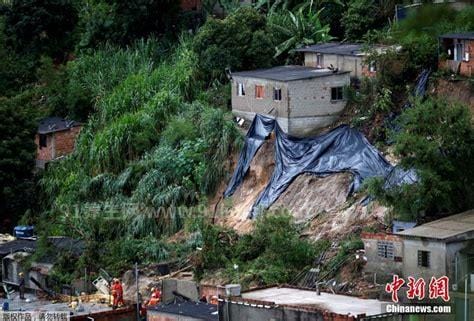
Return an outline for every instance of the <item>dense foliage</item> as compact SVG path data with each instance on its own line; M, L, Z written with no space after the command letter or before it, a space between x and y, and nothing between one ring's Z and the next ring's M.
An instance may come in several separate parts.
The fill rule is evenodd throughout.
M257 11L250 8L241 8L238 11L222 20L218 19L210 18L199 31L194 40L194 50L198 56L198 65L201 73L201 77L207 81L216 80L224 80L224 69L229 67L232 71L245 69L248 70L271 66L274 53L274 45L271 34L269 33L265 16L260 15Z
M288 214L279 214L267 213L258 218L253 233L238 237L232 232L213 225L206 225L202 232L203 245L197 266L198 275L224 268L228 278L246 285L253 284L261 285L291 282L301 270L311 265L318 254L327 249L329 244L323 241L316 244L300 238L298 230L292 220L292 216Z
M370 190L381 198L386 204L393 206L397 212L406 218L415 219L421 215L431 217L441 214L455 213L472 208L474 204L474 170L472 166L467 165L474 152L474 128L472 124L471 115L465 106L445 102L441 100L429 99L423 102L416 101L413 107L406 110L402 115L400 121L402 129L395 137L395 152L402 159L401 164L407 168L416 168L420 180L417 184L401 186L388 190L383 190L383 182L376 182L371 184Z
M205 0L203 13L180 13L178 0L139 0L127 1L105 0L12 0L0 4L0 113L1 117L0 209L14 224L25 213L24 221L34 222L42 235L67 235L85 240L87 252L77 261L66 255L59 260L56 276L59 282L70 282L86 264L92 270L104 267L117 274L136 262L145 264L183 257L198 246L203 246L196 271L201 275L224 267L229 278L247 283L264 284L289 281L292 274L311 264L318 251L312 243L300 239L289 216L265 216L257 221L255 233L241 237L210 224L199 205L207 207L220 182L227 177L230 155L242 142L228 109L229 91L225 71L257 69L287 62L299 62L294 49L328 40L380 42L403 46L381 55L375 52L373 58L379 68L377 79L363 81L357 93L352 91L352 101L364 114L356 121L361 127L376 124L370 131L382 145L387 137L387 130L379 124L385 116L398 112L407 95L407 86L423 68L436 66L437 37L440 33L474 29L474 11L471 7L459 13L442 6L422 6L401 22L391 24L394 1L348 0L303 1L299 0L261 0L252 6L236 0ZM472 207L472 172L465 170L465 160L472 158L472 123L463 108L434 100L418 101L402 115L402 131L395 138L396 151L404 166L417 168L421 179L419 184L390 191L382 190L379 182L373 183L372 192L399 213L409 215L449 213ZM38 118L53 115L68 117L85 123L73 154L51 165L36 186L34 171L34 133ZM187 241L170 244L164 238L203 217L199 229L193 229ZM354 248L346 245L334 262L342 262ZM216 5L221 9L214 17Z
M34 206L34 186L31 171L25 171L25 168L32 168L34 163L35 147L33 140L35 129L35 114L32 108L28 108L23 104L28 103L27 97L19 97L14 100L9 100L4 98L0 98L0 117L2 120L0 123L0 191L0 230L11 228L13 223L27 210ZM18 107L23 105L23 109Z

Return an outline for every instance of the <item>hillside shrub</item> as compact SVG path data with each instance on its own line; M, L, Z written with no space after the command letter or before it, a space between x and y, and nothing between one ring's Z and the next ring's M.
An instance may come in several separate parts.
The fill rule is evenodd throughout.
M412 185L405 185L386 190L381 180L372 181L369 185L369 192L378 197L386 204L392 206L397 214L406 219L431 219L443 214L452 214L472 208L474 204L474 171L472 166L466 166L466 161L473 157L474 149L474 130L471 117L468 110L465 106L431 98L423 102L418 100L414 102L414 106L404 111L401 116L400 124L402 128L400 132L394 135L396 156L401 157L401 165L407 168L415 168L419 176L419 182Z

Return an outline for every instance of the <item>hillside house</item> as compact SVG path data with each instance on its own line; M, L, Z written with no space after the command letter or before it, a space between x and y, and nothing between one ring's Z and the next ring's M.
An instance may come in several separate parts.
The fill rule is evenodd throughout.
M340 70L350 71L350 76L356 78L362 78L363 76L372 77L376 76L377 67L375 62L369 63L366 62L369 53L366 49L363 44L330 42L307 46L296 51L304 53L304 65L309 67L322 68L327 68L331 66ZM377 46L371 49L380 52L385 51L389 47Z
M428 280L432 277L448 276L455 288L463 288L463 283L466 276L472 280L469 286L474 291L474 277L470 277L474 272L474 210L465 212L411 228L395 233L362 233L361 238L364 244L367 261L364 271L377 274L377 279L381 281L396 274L406 277L411 276Z
M68 237L49 237L48 242L54 248L55 252L44 256L33 262L27 260L36 250L38 246L36 239L17 239L0 245L1 273L1 282L10 285L18 286L19 282L19 273L22 272L25 274L25 285L26 289L38 290L38 286L31 281L30 277L33 277L43 287L49 287L49 275L53 268L56 260L59 253L69 253L76 257L80 257L84 249L84 244L82 241L73 239Z
M47 163L61 157L69 154L74 150L76 138L82 127L81 123L74 121L65 119L58 117L49 117L41 120L39 124L37 133L35 138L35 142L37 147L36 160L36 167L44 169Z
M439 37L440 48L439 63L439 67L442 69L446 69L454 73L469 77L474 76L474 32L468 32L466 33L455 33L443 35Z
M349 86L350 82L349 72L343 71L335 71L302 66L282 66L266 69L232 73L232 111L236 116L252 121L256 113L275 117L280 127L288 134L299 137L311 135L318 129L329 125L335 121L346 105L346 99L344 93L344 87Z
M461 280L465 274L474 274L474 256L471 254L474 242L474 210L470 210L456 215L451 216L428 223L397 233L403 240L403 276L409 276L422 277L429 280L432 276L438 277L447 275L450 279L452 284L461 283L457 285L462 287Z

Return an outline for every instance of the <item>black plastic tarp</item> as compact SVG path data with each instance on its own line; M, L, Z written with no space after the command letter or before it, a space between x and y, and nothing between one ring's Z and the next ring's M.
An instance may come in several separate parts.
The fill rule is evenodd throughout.
M314 137L300 138L292 137L283 132L276 121L272 118L260 115L256 115L246 137L244 148L241 152L238 164L224 194L225 198L231 196L242 182L258 149L274 129L275 133L275 161L276 165L270 181L262 193L258 197L249 214L249 218L256 217L261 209L266 209L271 206L297 176L304 173L310 173L321 176L342 172L351 172L354 178L349 190L351 194L359 189L364 179L377 176L386 177L392 172L394 181L398 177L405 177L405 171L400 169L393 173L393 167L367 140L360 132L346 125L340 126L325 134Z

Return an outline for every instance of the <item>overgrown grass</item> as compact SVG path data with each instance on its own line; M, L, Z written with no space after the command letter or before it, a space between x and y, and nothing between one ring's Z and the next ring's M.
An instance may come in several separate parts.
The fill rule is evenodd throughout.
M174 233L182 228L185 218L180 210L180 206L193 206L205 200L208 195L213 193L225 174L226 162L232 150L241 143L239 131L234 127L230 113L196 100L202 90L195 78L196 57L190 48L189 39L183 38L178 46L165 58L158 61L154 56L158 46L151 40L139 43L133 48L121 49L105 48L79 58L71 68L70 82L75 82L93 97L93 111L81 132L74 153L62 161L52 164L41 181L45 195L44 200L45 216L55 221L62 228L56 231L87 240L86 257L100 256L97 267L101 264L113 270L117 270L137 259L137 255L143 256L141 262L158 261L169 257L166 244L156 239ZM98 250L103 243L108 250L104 253ZM150 245L153 251L148 253L147 247L138 240ZM110 74L110 79L104 79L105 74ZM45 232L52 232L44 225ZM123 249L119 244L128 244Z

